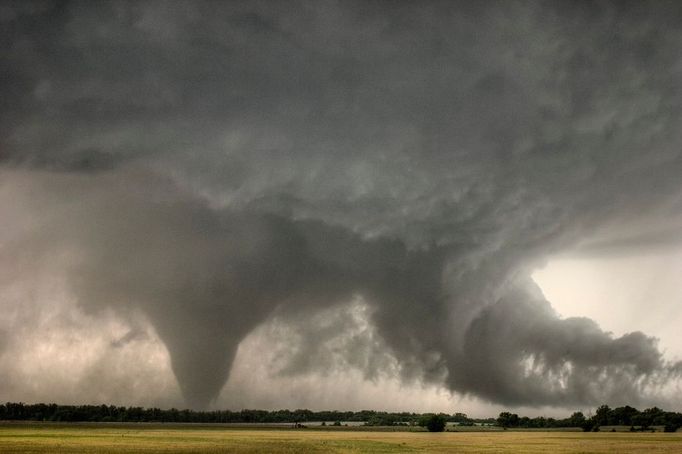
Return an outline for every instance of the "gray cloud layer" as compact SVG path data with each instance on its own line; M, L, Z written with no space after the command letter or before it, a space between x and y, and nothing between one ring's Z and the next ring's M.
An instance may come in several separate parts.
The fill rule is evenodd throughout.
M383 359L355 361L379 349L395 358L400 377L436 383L501 404L577 406L621 395L635 402L650 400L652 389L676 375L651 338L636 332L615 339L588 319L559 319L528 276L551 253L568 250L624 249L682 227L681 15L677 3L452 3L312 2L292 3L20 3L1 6L3 105L0 109L2 185L21 202L3 209L9 225L2 239L3 262L13 257L24 271L50 257L85 311L139 312L149 319L171 354L172 367L189 405L203 406L215 398L228 376L238 344L249 332L274 316L296 322L360 296L369 308L367 317L378 338L369 345L348 342L344 355L370 375L387 366ZM314 367L299 360L313 357L325 330L303 329L310 352L292 354L289 371ZM8 271L2 282L18 279ZM674 232L661 241L676 241Z

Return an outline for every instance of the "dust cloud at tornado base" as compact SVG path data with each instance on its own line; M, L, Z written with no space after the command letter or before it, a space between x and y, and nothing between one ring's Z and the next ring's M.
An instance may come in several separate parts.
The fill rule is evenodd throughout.
M153 334L163 343L186 404L199 409L211 404L224 386L240 343L256 329L271 335L275 373L291 380L334 368L357 370L361 379L420 383L502 405L572 407L614 401L638 405L671 402L665 391L679 381L680 364L662 354L653 333L612 336L588 318L560 318L530 276L555 253L624 254L675 244L682 233L682 129L679 7L672 3L631 5L465 4L301 3L294 8L274 4L154 3L22 3L3 5L0 16L4 44L0 163L0 286L0 360L10 369L20 347L39 325L57 337L69 332L77 313L119 336L99 352L91 345L93 362L119 361L130 381L117 391L125 377L97 373L88 385L105 397L153 386L168 391L174 386L153 373L161 353L153 349L114 355L117 345L131 345ZM30 385L16 382L6 394L29 392ZM83 350L83 340L71 340L74 351Z

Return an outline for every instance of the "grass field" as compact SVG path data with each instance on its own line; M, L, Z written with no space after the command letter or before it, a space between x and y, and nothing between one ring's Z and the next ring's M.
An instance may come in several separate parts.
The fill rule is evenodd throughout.
M153 453L328 453L401 453L419 452L436 453L612 453L682 453L682 433L614 433L550 432L451 432L439 433L417 432L329 431L297 429L251 429L216 426L111 425L8 424L0 426L0 453L126 453L130 452Z

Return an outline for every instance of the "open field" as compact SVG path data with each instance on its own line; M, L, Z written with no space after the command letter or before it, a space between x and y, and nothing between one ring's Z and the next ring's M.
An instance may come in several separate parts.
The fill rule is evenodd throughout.
M0 453L118 453L131 452L154 453L261 453L404 453L417 452L440 453L452 452L465 453L633 453L637 452L660 453L682 453L682 433L614 433L550 432L452 432L438 433L416 432L390 432L315 430L229 428L223 426L164 426L160 424L96 425L38 424L0 424Z

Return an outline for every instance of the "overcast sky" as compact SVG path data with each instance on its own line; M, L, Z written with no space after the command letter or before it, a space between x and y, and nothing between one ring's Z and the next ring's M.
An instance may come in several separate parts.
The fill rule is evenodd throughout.
M0 400L232 408L381 409L415 411L463 411L482 417L510 408L530 414L560 414L605 403L681 410L682 345L679 277L682 263L682 7L676 2L56 2L2 1L0 13Z

